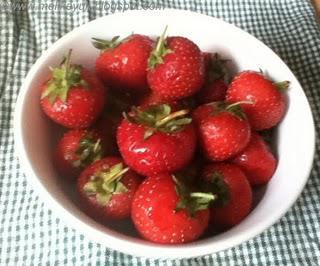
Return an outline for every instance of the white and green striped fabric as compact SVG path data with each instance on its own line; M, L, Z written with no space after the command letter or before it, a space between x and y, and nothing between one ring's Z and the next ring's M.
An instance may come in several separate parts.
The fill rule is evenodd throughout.
M314 166L311 176L301 196L290 211L272 227L257 237L241 245L225 251L198 258L181 260L156 260L135 257L120 253L90 241L78 232L68 227L51 212L29 185L14 154L14 143L12 122L17 95L25 76L35 60L54 42L74 28L98 17L130 9L144 9L167 8L187 9L217 17L232 23L249 32L261 40L276 52L289 66L297 76L305 91L313 110L317 131L320 129L320 30L311 4L306 0L289 0L285 1L263 0L231 0L193 1L189 0L143 1L112 1L76 0L72 1L36 0L0 0L0 186L0 265L251 265L320 265L320 150L317 146Z

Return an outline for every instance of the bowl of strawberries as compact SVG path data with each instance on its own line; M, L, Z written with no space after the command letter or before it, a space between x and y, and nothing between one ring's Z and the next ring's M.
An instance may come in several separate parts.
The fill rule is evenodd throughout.
M14 123L16 150L27 178L58 217L92 240L123 252L143 257L184 258L209 254L235 246L257 235L279 220L292 205L302 191L312 167L315 139L313 119L307 99L297 79L281 59L265 45L249 34L222 20L186 11L164 10L160 11L132 11L105 17L92 21L68 33L54 44L36 61L25 80L17 101Z

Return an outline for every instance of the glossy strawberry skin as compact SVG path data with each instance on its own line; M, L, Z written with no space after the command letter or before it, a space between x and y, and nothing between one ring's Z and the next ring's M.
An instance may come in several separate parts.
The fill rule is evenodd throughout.
M190 242L200 237L208 225L209 217L209 209L199 211L195 213L194 217L191 217L185 209L177 211L175 209L179 200L179 197L175 189L175 184L170 174L161 174L156 176L147 178L140 186L135 195L132 206L132 220L140 235L146 239L157 243L168 244L177 244Z
M102 52L96 61L96 70L99 76L106 84L116 88L119 88L130 91L144 91L147 87L147 62L154 42L148 37L143 35L133 34L126 40L113 49L110 49Z
M248 122L246 119L242 119L235 115L227 111L223 111L213 115L214 108L213 110L209 105L204 105L195 110L193 117L196 123L198 123L198 135L203 152L209 160L216 161L222 161L231 158L243 150L249 142L251 133L250 127Z
M248 178L251 185L262 185L267 183L272 177L276 169L277 165L277 161L274 156L271 152L268 146L264 141L262 137L256 133L253 133L250 141L247 147L238 155L233 159L233 163L237 164L241 168Z
M127 187L128 191L120 194L113 195L111 199L106 206L102 206L98 204L94 196L89 196L85 193L83 189L85 185L96 172L103 169L109 169L110 167L122 162L121 157L117 157L109 156L111 157L106 157L94 163L89 166L82 172L77 181L77 188L79 199L81 206L86 213L93 218L101 222L111 219L117 220L126 218L130 217L131 211L131 206L134 195L137 189L141 182L141 178L131 170L124 174L120 181Z
M68 128L78 128L80 129L89 127L98 117L102 111L105 104L107 94L106 90L98 79L94 74L83 68L81 72L82 79L87 83L87 87L81 86L83 85L74 86L69 89L66 102L62 101L59 97L51 104L48 97L42 98L41 101L41 105L43 110L52 120L61 125ZM47 89L47 81L41 88L42 93Z
M203 174L204 181L211 182L212 174L218 172L222 176L225 183L229 191L229 201L223 206L215 206L211 208L210 219L211 224L218 229L222 229L229 228L238 224L249 214L252 208L252 190L246 176L244 174L236 165L228 163L214 163L204 167Z
M227 101L231 103L242 101L251 101L253 104L241 104L253 129L258 130L268 129L278 124L285 114L286 106L286 102L284 96L274 84L260 73L251 71L244 71L237 75L229 86L227 93Z
M55 165L61 175L69 179L73 179L79 175L83 169L83 166L80 165L76 166L75 162L81 159L77 153L77 151L79 148L81 139L91 137L95 141L102 140L102 136L98 132L93 130L79 129L75 129L66 132L60 140L55 151ZM104 150L104 143L102 142L101 144Z
M154 69L148 69L148 83L151 89L157 94L167 100L174 100L184 98L192 95L199 91L204 81L204 65L203 58L199 49L196 44L184 37L169 37L167 40L167 46L172 51L164 56L163 63L157 64Z
M132 123L125 119L123 119L117 131L117 141L120 153L127 165L137 172L143 175L148 176L163 172L172 172L181 169L191 161L196 145L196 136L194 128L192 124L186 126L183 130L172 133L166 133L158 131L154 133L151 137L144 139L144 135L146 128L145 126Z

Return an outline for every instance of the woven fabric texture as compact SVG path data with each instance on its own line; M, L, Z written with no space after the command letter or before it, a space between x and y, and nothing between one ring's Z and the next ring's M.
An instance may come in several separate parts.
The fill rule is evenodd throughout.
M257 237L232 249L198 258L179 260L156 260L135 257L120 253L90 241L78 232L66 226L43 202L29 184L21 169L14 153L13 120L16 99L25 76L36 59L53 43L72 29L93 19L129 8L137 9L172 8L191 10L223 19L238 26L252 34L269 46L286 62L301 82L312 108L318 132L320 125L320 28L316 21L313 8L308 1L300 0L277 1L269 0L231 0L193 1L189 0L122 2L122 10L116 10L115 3L89 0L66 1L9 1L1 0L0 7L0 190L0 265L315 265L320 265L320 154L319 145L316 149L315 161L311 176L301 196L287 214L273 226ZM65 6L55 7L59 3Z

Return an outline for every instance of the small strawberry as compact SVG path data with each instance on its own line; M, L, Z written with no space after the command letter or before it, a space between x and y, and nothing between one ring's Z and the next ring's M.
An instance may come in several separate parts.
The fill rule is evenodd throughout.
M183 37L170 37L165 40L165 31L159 39L156 47L151 54L149 61L148 79L148 83L152 91L167 100L176 100L190 96L196 93L201 87L204 81L204 65L203 58L199 49L198 46L188 39Z
M131 216L134 224L141 236L153 242L165 244L178 244L192 241L200 237L208 225L209 217L209 203L216 197L209 193L202 193L192 192L172 175L164 173L156 176L145 179L136 192L132 205L132 212Z
M286 82L274 83L267 79L260 73L252 71L243 71L234 78L227 91L227 101L231 103L242 101L251 101L252 105L242 105L243 108L253 129L258 130L268 129L278 124L285 114L286 106L286 100L281 90L285 89L289 86L289 82L285 81Z
M131 204L135 193L141 181L139 176L138 176L128 168L124 168L124 165L121 159L117 157L107 157L98 161L97 161L89 166L83 171L78 179L77 184L78 193L81 205L90 216L100 221L104 221L109 218L116 219L121 219L129 217L131 212Z
M226 94L228 88L227 83L229 79L229 75L228 71L225 66L228 60L221 59L217 52L216 54L204 53L205 62L206 68L206 80L203 88L196 94L198 102L202 104L207 103L218 101L224 101Z
M203 151L207 158L213 161L222 161L231 158L243 150L249 142L251 133L249 124L238 102L237 104L227 105L223 102L215 102L213 103L198 107L194 112L193 118L198 125L198 133Z
M106 93L105 89L95 75L94 75L84 68L78 65L73 65L70 63L71 49L66 57L65 57L60 66L52 69L51 78L41 87L41 106L43 110L52 120L61 125L70 128L85 128L90 126L97 118L103 109L105 103Z
M102 158L104 151L104 147L101 135L97 131L81 129L75 129L69 131L63 135L58 144L55 153L55 163L57 168L61 175L65 176L69 178L73 178L78 176L84 168L93 162L98 160Z
M147 87L147 62L153 46L153 42L149 37L142 35L134 34L120 42L118 40L118 36L113 38L111 41L93 38L93 45L102 51L96 62L96 70L99 76L106 84L116 88L126 89L125 90L137 92L145 90Z
M205 166L203 173L203 177L206 182L206 191L210 191L216 195L217 200L213 202L213 207L211 208L210 219L213 226L217 228L229 228L241 222L249 213L252 207L252 191L249 182L244 174L236 165L228 163L215 163Z
M239 166L247 176L249 181L251 185L259 185L266 184L270 180L274 173L277 165L277 161L274 156L271 152L268 146L261 137L257 133L253 133L250 141L246 148L238 155L232 161Z
M194 128L191 122L191 118L186 117L188 110L181 110L173 113L170 106L166 104L162 104L149 107L144 110L137 108L133 108L132 112L127 115L118 128L117 135L117 141L120 152L125 161L132 169L141 174L148 176L156 174L160 172L172 172L181 169L191 161L196 145L196 137Z

